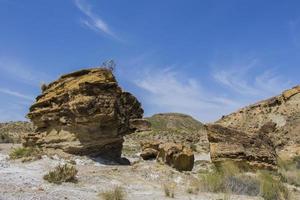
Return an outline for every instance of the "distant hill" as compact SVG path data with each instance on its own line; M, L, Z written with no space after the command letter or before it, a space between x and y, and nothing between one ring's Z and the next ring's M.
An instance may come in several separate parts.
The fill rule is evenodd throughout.
M163 113L159 114L156 114L151 117L147 118L146 119L150 122L152 126L151 126L154 131L171 131L190 132L197 132L202 129L203 129L204 125L205 124L203 124L192 117L191 116L179 113Z
M21 142L21 138L23 134L31 132L33 132L33 127L31 123L30 122L16 121L18 122L14 122L0 123L0 143L17 143Z
M147 140L158 140L168 142L179 142L191 147L195 150L202 152L208 152L209 147L209 143L208 143L206 130L203 123L200 122L188 115L179 113L159 113L161 114L156 114L150 117L144 118L151 123L151 131L137 132L132 134L125 137L127 144L129 143L133 144L134 143L137 145L140 141Z

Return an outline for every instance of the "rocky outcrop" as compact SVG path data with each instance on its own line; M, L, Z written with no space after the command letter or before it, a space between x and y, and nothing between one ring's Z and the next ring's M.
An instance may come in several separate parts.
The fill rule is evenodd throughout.
M272 132L275 127L273 123L270 123L264 126L256 134L248 134L244 132L229 128L224 127L220 125L216 124L207 125L208 133L208 138L210 142L210 151L212 162L217 163L229 160L243 163L247 163L255 169L276 169L277 163L277 155L274 146L272 142L268 136L268 133Z
M219 120L216 123L220 125L241 131L245 132L249 134L254 134L260 130L267 123L271 122L276 124L276 129L268 135L273 142L275 146L277 153L281 155L281 151L285 152L289 151L289 154L295 154L291 152L300 152L300 133L299 135L300 127L300 85L293 88L285 91L281 94L277 96L271 98L246 107L239 110L238 111L226 116L224 116Z
M59 149L71 154L90 155L102 155L112 157L120 157L122 148L123 136L131 133L136 130L135 124L142 118L143 112L141 105L135 97L129 93L122 91L113 75L111 70L103 68L94 68L77 71L63 76L48 85L44 85L42 94L36 98L36 102L30 107L28 118L32 121L36 128L35 132L27 135L25 138L24 146L30 146L37 145L45 149Z
M142 149L142 153L139 155L145 160L147 160L156 159L159 151L159 145L162 143L159 141L142 141L140 144Z
M190 171L193 169L194 163L194 155L192 150L184 145L170 142L165 143L161 141L143 141L142 143L141 141L142 153L139 155L145 160L155 159L159 162L162 162L180 171Z
M190 171L193 169L194 163L194 155L192 150L180 144L172 143L165 143L159 145L159 152L157 156L157 160L161 162L163 162L180 171Z

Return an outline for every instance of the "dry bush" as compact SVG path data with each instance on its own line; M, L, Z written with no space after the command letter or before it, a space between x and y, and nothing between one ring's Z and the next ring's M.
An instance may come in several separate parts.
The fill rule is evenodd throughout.
M164 184L163 187L164 193L166 197L174 198L175 196L175 191L176 187L175 183L166 183L168 184Z
M191 180L189 183L187 189L186 187L186 192L190 194L198 194L199 192L201 183L200 183L198 179L193 179L195 180Z
M63 182L75 182L77 181L76 176L78 172L74 165L63 164L65 165L60 165L56 167L53 171L51 171L43 177L44 179L51 183L60 184Z
M102 198L104 200L124 200L125 198L125 194L123 188L119 186L117 186L111 190L103 192L99 194Z
M284 185L278 177L277 179L269 172L260 172L259 176L255 175L248 175L244 173L236 166L232 163L223 163L219 167L208 173L201 175L201 185L200 189L207 192L213 192L218 193L218 192L252 196L256 196L260 195L266 200L285 200L289 199L289 191Z
M21 161L27 161L39 159L41 158L41 150L37 149L38 148L26 147L19 147L12 149L12 150L9 155L10 159L18 159L22 158L23 160Z
M273 175L268 172L260 172L260 183L261 181L260 190L260 195L266 200L286 200L290 199L290 195L288 190L280 180L279 178L275 178Z
M300 185L300 156L298 157L296 157L291 160L279 160L278 164L280 169L279 171L282 176L282 179L283 181L296 186L299 187Z

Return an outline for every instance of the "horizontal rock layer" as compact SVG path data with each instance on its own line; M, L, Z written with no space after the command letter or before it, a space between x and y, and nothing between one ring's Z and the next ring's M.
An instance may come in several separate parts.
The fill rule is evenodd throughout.
M91 155L96 155L101 154L120 158L123 140L123 136L131 133L136 130L135 125L142 122L136 123L134 122L142 118L143 112L141 105L135 97L129 93L122 91L113 75L111 70L103 68L93 68L91 69L85 69L61 76L58 80L42 87L43 93L36 98L36 102L31 107L27 117L32 121L36 128L35 133L29 134L25 137L24 145L27 146L37 145L45 148L60 149L68 153Z
M210 151L212 162L216 163L229 160L239 162L246 162L251 166L258 169L262 168L267 169L276 169L277 163L277 155L274 147L272 142L267 135L268 132L273 130L274 126L273 124L268 124L262 128L259 132L250 135L244 132L229 128L224 127L216 124L207 125L208 133L208 137L210 144Z

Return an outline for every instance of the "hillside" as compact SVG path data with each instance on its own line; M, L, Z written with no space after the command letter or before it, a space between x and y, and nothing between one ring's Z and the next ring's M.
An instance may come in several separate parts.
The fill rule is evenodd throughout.
M18 121L19 122L14 122L0 123L0 143L10 143L8 142L18 143L21 141L21 137L26 133L32 132L33 131L33 127L31 123L30 122L26 122Z
M249 133L254 133L259 130L262 126L268 122L272 122L276 123L276 131L269 135L273 141L275 145L278 152L282 152L289 151L289 156L299 154L300 152L300 137L299 133L300 127L300 85L285 91L281 94L277 96L259 102L241 109L233 113L223 117L215 123Z
M139 132L134 133L125 137L125 143L124 147L125 153L130 146L135 148L135 153L139 146L139 142L147 140L157 140L169 142L180 142L185 144L191 147L195 150L199 152L208 152L209 146L207 138L206 130L203 124L192 117L188 115L177 113L159 113L145 119L151 123L151 131L147 131Z

